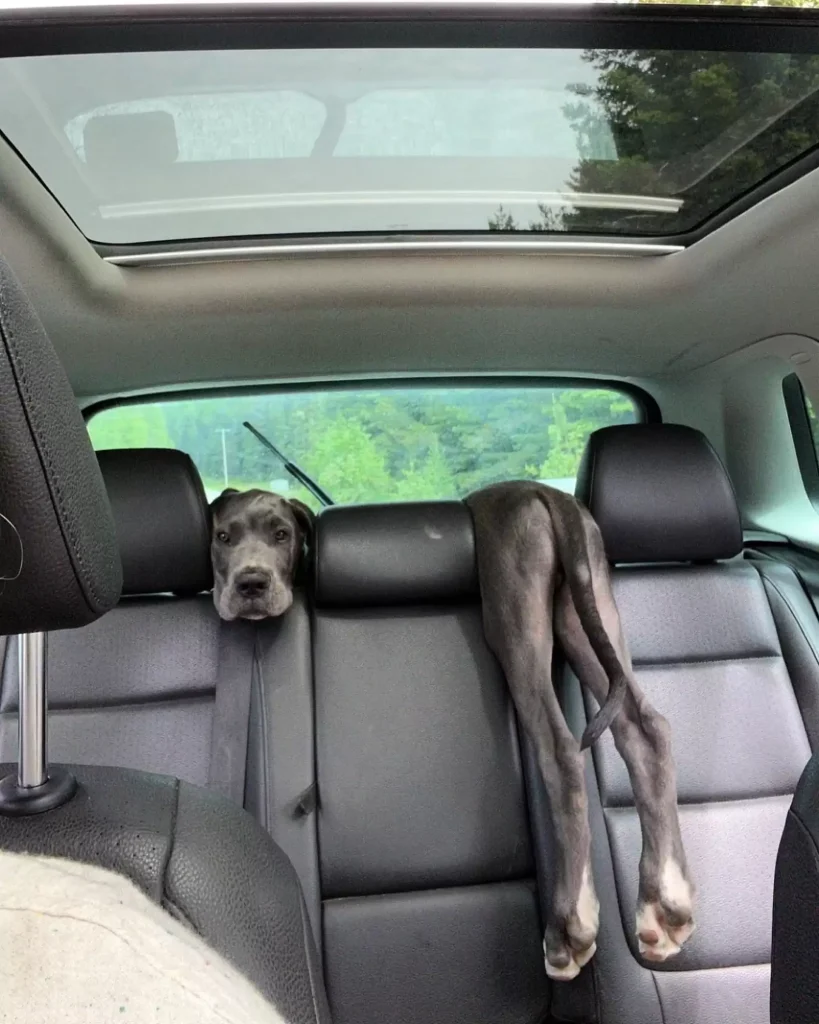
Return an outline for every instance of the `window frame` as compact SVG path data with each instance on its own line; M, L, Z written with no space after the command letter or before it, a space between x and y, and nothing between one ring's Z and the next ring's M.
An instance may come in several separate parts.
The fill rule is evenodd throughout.
M164 389L132 395L90 400L81 410L87 426L94 417L110 409L133 405L142 405L210 398L234 398L249 395L321 391L399 390L416 387L420 389L475 388L499 389L518 387L522 389L542 388L547 389L610 390L630 398L641 415L639 423L661 423L662 419L660 408L654 397L638 384L613 378L603 378L500 374L447 376L438 374L424 376L353 378L326 380L321 379L175 389Z

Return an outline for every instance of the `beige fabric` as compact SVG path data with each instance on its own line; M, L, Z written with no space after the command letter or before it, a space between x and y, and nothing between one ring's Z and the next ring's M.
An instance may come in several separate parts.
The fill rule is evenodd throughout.
M101 869L55 859L0 853L0 1023L5 1024L214 1024L283 1024L282 1019L248 981L214 952L200 938L154 904L127 879Z

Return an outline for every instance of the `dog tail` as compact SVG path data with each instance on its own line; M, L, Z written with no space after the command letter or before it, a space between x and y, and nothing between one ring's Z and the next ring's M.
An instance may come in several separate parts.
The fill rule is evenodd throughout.
M536 492L549 513L552 522L560 560L578 616L588 639L609 681L609 689L605 700L595 716L586 726L580 744L581 750L588 748L609 728L622 706L627 692L628 682L626 671L604 627L593 589L591 560L584 521L580 507L574 498L553 488L542 486Z

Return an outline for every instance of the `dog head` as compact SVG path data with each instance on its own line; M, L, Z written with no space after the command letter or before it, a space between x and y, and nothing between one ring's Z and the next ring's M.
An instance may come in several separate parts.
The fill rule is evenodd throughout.
M214 603L221 618L230 621L238 618L256 620L283 615L292 605L294 576L305 542L312 530L313 512L302 502L262 490L239 491L227 489L211 503L211 554L214 577Z

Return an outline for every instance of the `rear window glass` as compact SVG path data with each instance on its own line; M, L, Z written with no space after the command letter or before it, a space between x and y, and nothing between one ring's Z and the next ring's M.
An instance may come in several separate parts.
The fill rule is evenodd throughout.
M315 508L318 503L244 424L249 422L338 503L460 498L479 487L505 479L537 479L572 492L584 445L591 432L606 425L636 422L643 417L633 398L612 388L504 387L405 387L288 391L128 404L102 409L89 420L89 432L95 448L173 447L189 453L197 465L210 500L225 487L269 489L301 498Z
M817 458L819 458L819 425L813 405L809 397L804 395L805 404L812 436L814 447L817 454Z

